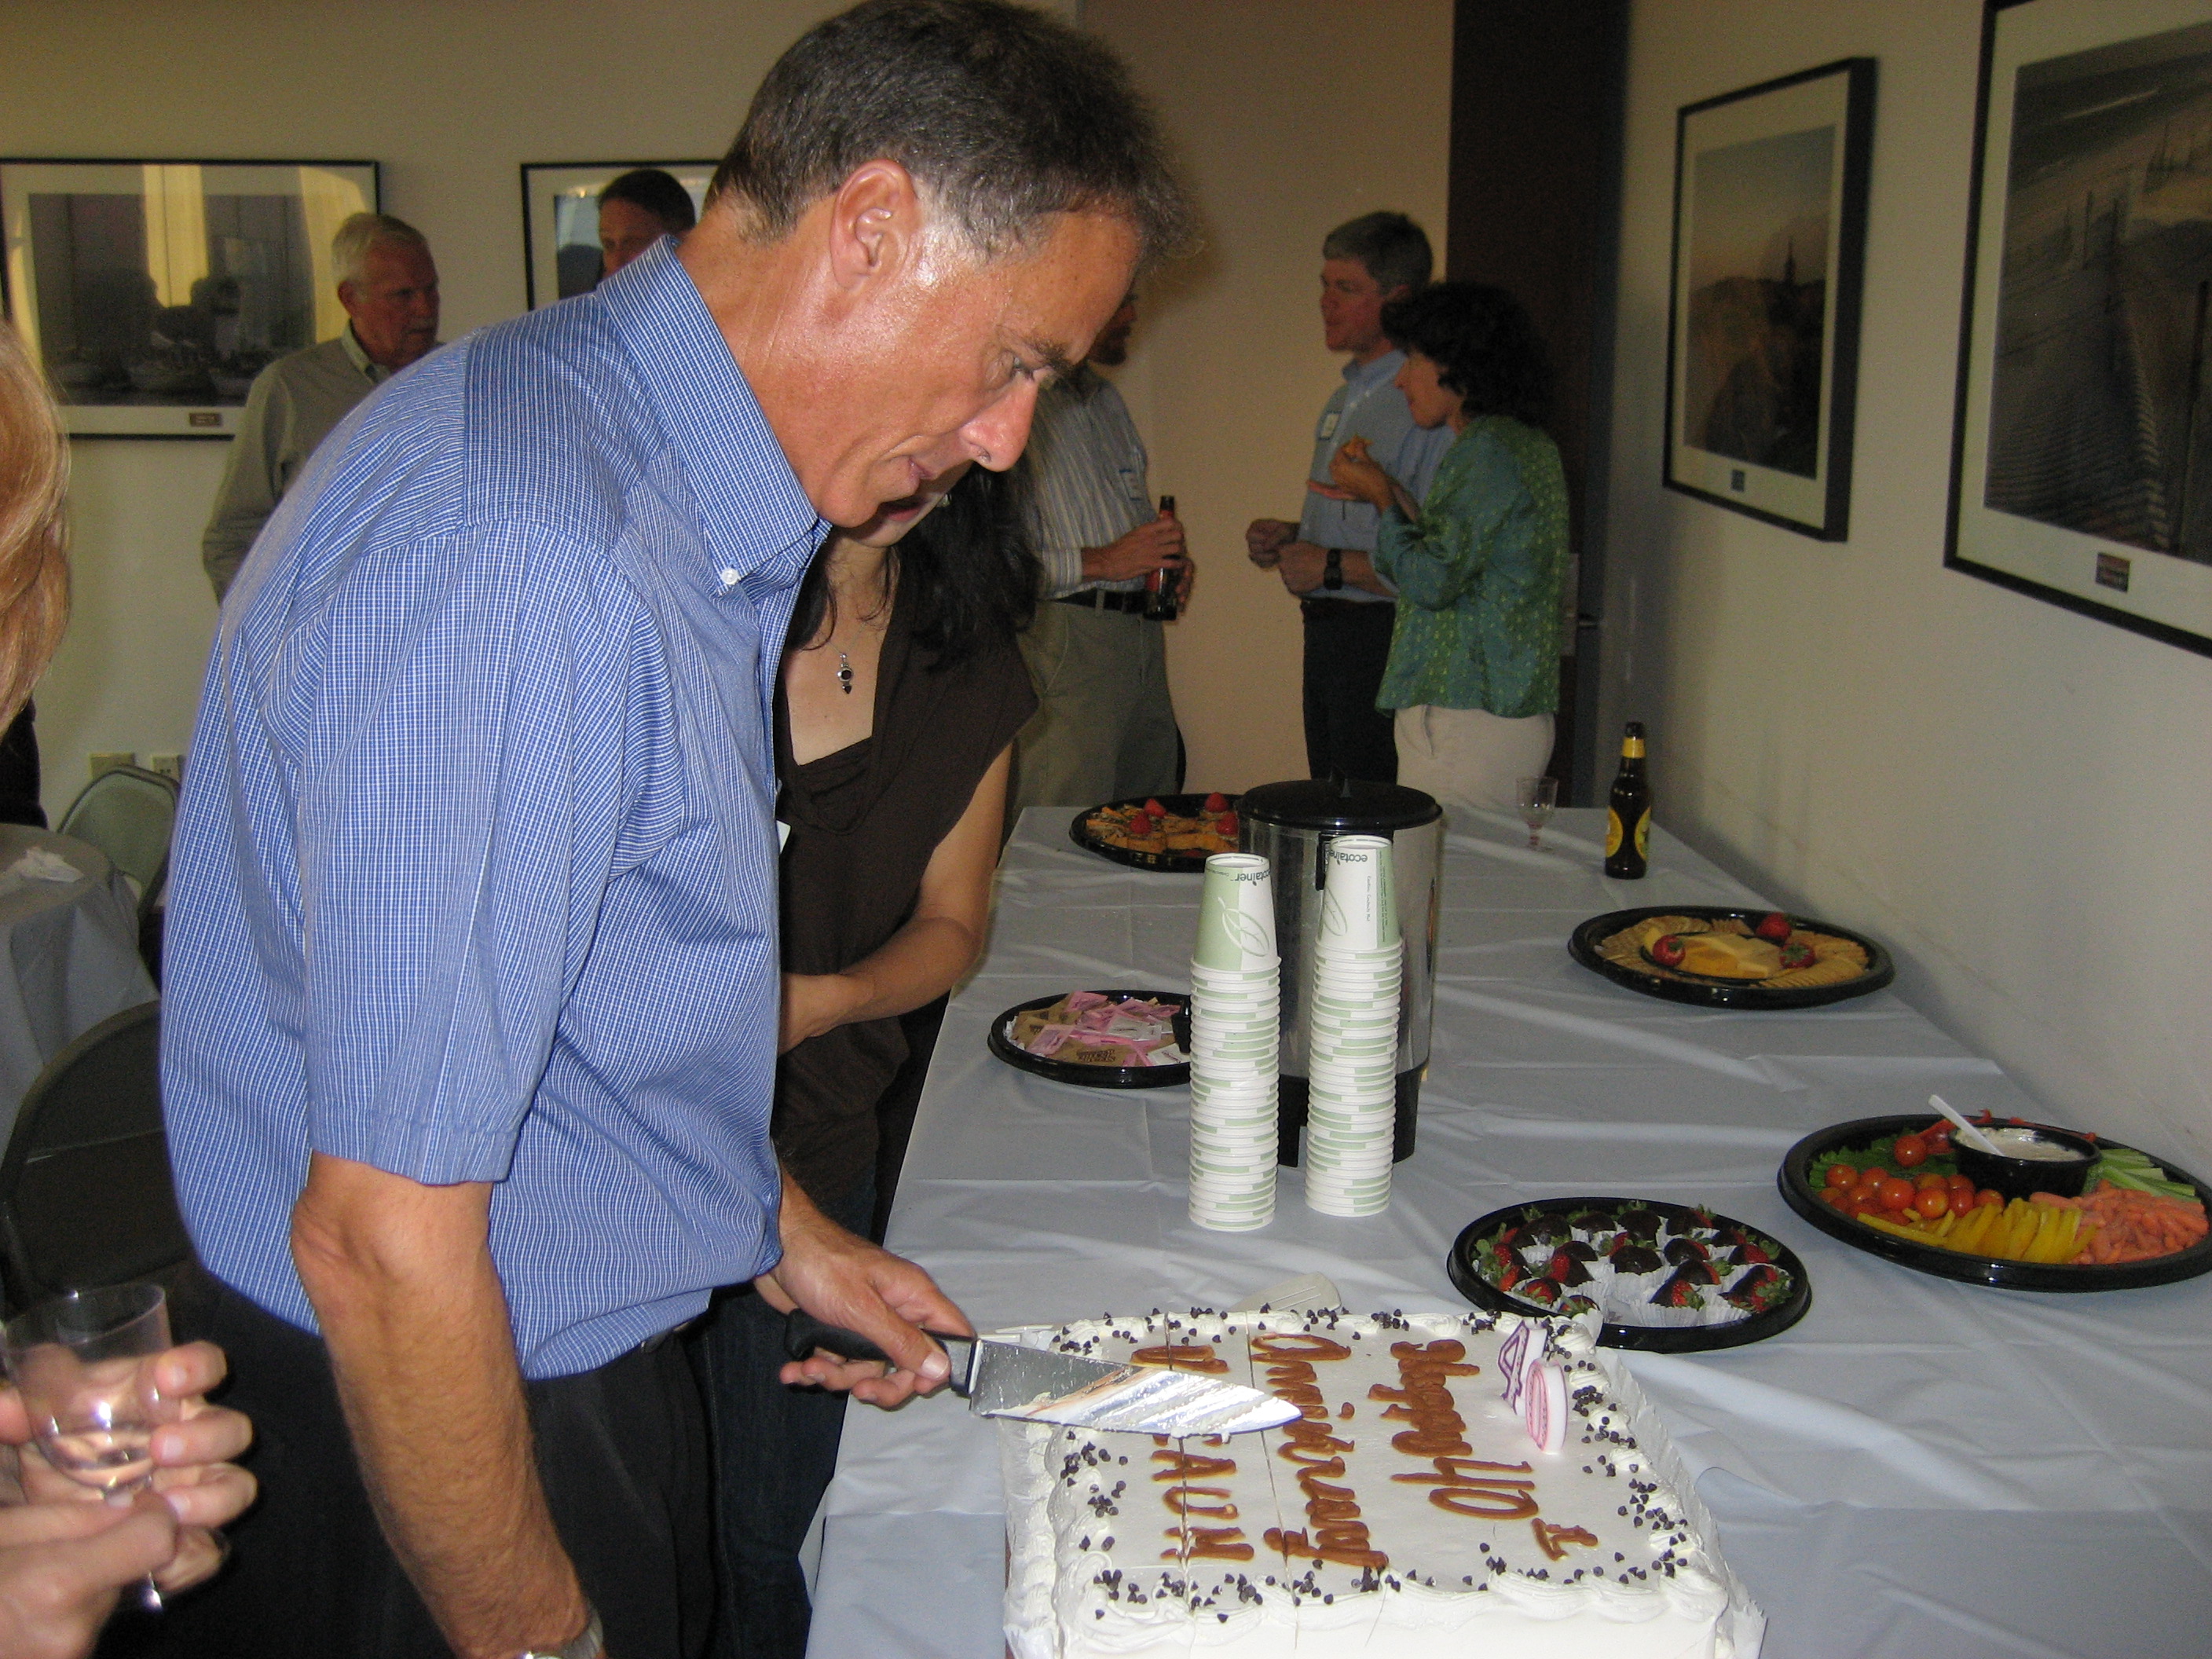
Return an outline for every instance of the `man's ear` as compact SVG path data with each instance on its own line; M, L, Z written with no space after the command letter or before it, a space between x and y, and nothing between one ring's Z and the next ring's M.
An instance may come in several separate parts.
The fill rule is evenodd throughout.
M917 256L923 229L923 210L917 185L908 170L894 161L878 158L854 170L832 198L828 229L830 272L837 286L850 290L902 269Z
M358 290L356 283L349 280L341 282L337 287L337 295L341 306L349 316L355 313L358 301Z
M1413 295L1414 290L1412 285L1401 283L1382 292L1381 301L1386 305Z

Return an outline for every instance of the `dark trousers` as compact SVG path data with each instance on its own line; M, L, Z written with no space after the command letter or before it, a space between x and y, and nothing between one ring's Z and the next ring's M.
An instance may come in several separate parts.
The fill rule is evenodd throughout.
M719 1595L713 1651L715 1659L804 1659L811 1607L797 1554L835 1468L847 1400L844 1394L785 1387L777 1374L788 1359L782 1340L783 1317L748 1285L722 1294L704 1322L689 1336L707 1399L714 1460L714 1498ZM866 1237L873 1208L872 1182L864 1181L860 1189L822 1207L838 1224ZM616 1659L628 1658L610 1640Z
M1395 604L1357 602L1308 597L1300 600L1304 620L1304 717L1310 776L1395 783L1397 773L1393 714L1376 709L1376 702L1388 662L1395 616Z
M179 1598L146 1629L138 1651L216 1659L447 1659L450 1650L385 1540L360 1478L324 1345L226 1288L218 1292L206 1334L227 1351L233 1380L222 1401L252 1418L256 1443L246 1461L261 1485L258 1504L232 1528L233 1558L215 1583ZM538 1469L554 1522L617 1659L694 1659L703 1651L713 1604L704 1429L697 1389L678 1340L668 1340L580 1375L526 1386Z

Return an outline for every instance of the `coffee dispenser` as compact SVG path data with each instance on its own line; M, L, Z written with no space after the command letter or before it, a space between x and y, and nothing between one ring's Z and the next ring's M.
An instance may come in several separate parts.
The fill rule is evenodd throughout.
M1419 1086L1429 1058L1444 823L1439 804L1423 792L1393 785L1346 781L1297 781L1266 785L1246 793L1237 803L1243 849L1267 857L1272 869L1282 967L1279 1162L1297 1165L1308 1103L1308 993L1322 910L1326 847L1340 835L1381 836L1392 840L1396 903L1406 951L1397 1056L1395 1158L1403 1160L1413 1149Z

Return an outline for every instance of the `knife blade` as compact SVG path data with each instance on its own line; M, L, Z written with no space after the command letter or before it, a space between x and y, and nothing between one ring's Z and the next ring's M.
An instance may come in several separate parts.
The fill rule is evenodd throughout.
M1254 1389L1196 1373L1099 1360L981 1338L933 1332L926 1333L945 1351L952 1368L948 1384L980 1415L1018 1419L1099 1430L1134 1431L1185 1437L1233 1435L1280 1426L1299 1417L1300 1408ZM797 1310L786 1316L786 1348L793 1358L804 1360L820 1348L849 1359L890 1360L881 1349L857 1333L824 1323Z

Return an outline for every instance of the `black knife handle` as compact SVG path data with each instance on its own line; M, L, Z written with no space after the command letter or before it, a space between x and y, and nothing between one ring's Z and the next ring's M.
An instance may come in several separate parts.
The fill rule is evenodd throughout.
M803 1362L820 1349L849 1360L893 1363L881 1348L857 1332L827 1323L797 1308L785 1317L785 1349L791 1358Z
M799 1308L786 1315L784 1340L787 1354L794 1360L805 1361L819 1349L853 1361L878 1361L895 1369L896 1364L879 1346L859 1333L821 1321ZM952 1370L951 1385L956 1393L967 1394L969 1383L968 1367L973 1358L975 1339L926 1330L925 1334L947 1350ZM955 1344L962 1352L951 1352Z

